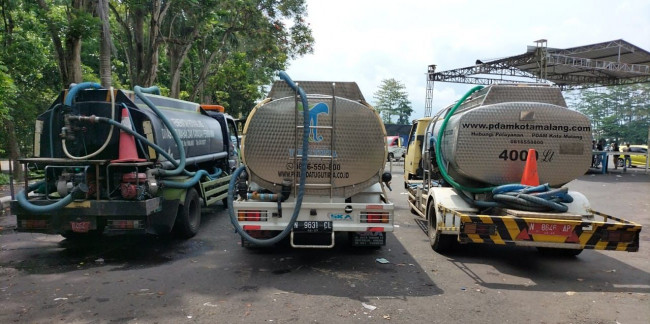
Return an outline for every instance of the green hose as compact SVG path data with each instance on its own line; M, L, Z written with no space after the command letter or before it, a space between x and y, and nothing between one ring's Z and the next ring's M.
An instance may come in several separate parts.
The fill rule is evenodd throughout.
M483 86L475 86L466 93L447 114L444 119L439 131L435 145L436 162L441 173L445 181L457 189L467 191L473 193L482 193L491 191L496 187L478 188L468 187L461 185L454 180L447 172L444 166L442 161L441 150L441 144L443 135L448 122L451 117L462 103L473 93L479 90L483 89Z

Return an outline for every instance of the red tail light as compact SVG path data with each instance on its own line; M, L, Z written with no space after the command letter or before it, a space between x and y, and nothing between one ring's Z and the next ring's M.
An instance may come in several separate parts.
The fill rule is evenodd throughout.
M615 242L633 242L635 238L635 232L628 231L622 230L606 230L603 234L601 239L602 241Z
M107 227L110 229L124 230L133 229L144 229L145 227L145 223L144 221L136 220L108 220L107 223Z
M28 229L44 229L48 228L48 221L46 220L22 220L20 223L21 228Z
M268 215L266 211L258 210L239 210L238 213L238 221L267 221L267 215Z
M491 224L477 223L466 223L463 227L462 231L467 234L491 235L494 235L496 232L496 228L495 226Z
M360 220L361 222L370 223L388 223L389 221L389 212L368 211L366 212L361 212L360 215Z

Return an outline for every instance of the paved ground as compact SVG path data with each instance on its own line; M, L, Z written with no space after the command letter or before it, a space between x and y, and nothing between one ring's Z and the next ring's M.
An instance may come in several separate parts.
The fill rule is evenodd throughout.
M331 250L290 249L284 245L272 250L243 249L222 207L204 209L201 232L188 241L165 240L153 237L117 237L75 245L57 235L0 232L0 323L311 323L556 323L648 323L650 311L650 176L636 170L586 175L568 184L570 189L582 192L589 198L594 209L642 223L641 250L636 253L588 250L574 258L557 258L539 255L533 248L468 245L444 255L432 251L422 227L427 223L409 212L403 187L401 166L394 165L393 191L388 194L395 205L396 231L388 235L387 246L376 250L346 248L344 240ZM387 259L389 264L377 263L378 258Z

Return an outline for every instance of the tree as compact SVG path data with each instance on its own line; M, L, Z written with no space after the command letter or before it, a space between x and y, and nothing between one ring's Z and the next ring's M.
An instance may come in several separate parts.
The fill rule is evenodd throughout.
M92 34L93 27L97 25L97 20L92 16L94 2L89 0L72 0L66 7L56 6L51 7L45 0L38 0L39 14L46 23L54 45L55 51L59 66L62 84L64 87L72 83L79 83L83 81L82 69L81 52L82 38ZM60 10L64 10L65 15L60 15ZM60 35L65 35L62 41Z
M206 83L226 85L230 81L220 82L214 80L226 64L233 64L245 69L247 83L246 87L240 87L237 91L247 91L248 86L259 88L270 83L274 72L285 68L288 59L312 52L313 37L310 29L304 19L306 8L304 0L286 0L282 1L266 0L218 1L218 6L214 14L212 27L208 32L202 33L193 54L201 65L194 65L191 73L186 74L193 79L188 81L192 86L189 99L205 101L218 99L215 95L216 91L224 91L224 87L216 88L206 88ZM245 53L245 65L237 56ZM240 83L241 79L237 79L232 84ZM257 95L261 95L261 91L256 91Z
M97 2L96 11L101 23L100 26L100 35L99 72L102 87L109 88L112 84L111 55L112 46L110 25L108 0L98 0Z
M632 84L634 85L616 86L605 88L594 88L581 90L574 94L568 96L570 106L588 116L592 122L592 137L597 140L604 139L612 141L638 143L646 143L648 136L648 128L650 124L650 84Z
M9 119L11 118L9 112L11 107L15 105L15 101L16 89L12 78L6 73L7 69L3 64L2 66L2 61L0 59L0 120L5 127L5 131L9 132L9 127L7 127L10 123L13 128L13 122ZM2 147L0 147L0 153L3 153L4 151Z
M160 35L161 24L167 13L172 1L154 0L150 1L132 0L126 0L117 2L109 2L109 6L116 20L122 28L122 33L114 37L120 45L123 51L121 57L128 68L129 81L132 87L136 85L147 87L153 85L157 77L159 64L159 51L163 43L163 39Z
M246 0L230 1L208 0L82 0L50 1L0 0L0 66L0 93L0 147L13 157L30 156L33 145L34 119L50 107L57 94L71 83L84 81L101 82L103 86L125 87L159 85L163 94L188 100L224 104L232 114L246 114L265 93L264 86L271 83L277 71L285 69L289 60L312 51L313 36L306 20L306 0Z
M383 79L378 91L373 94L376 101L375 107L381 115L384 122L388 124L392 123L392 117L397 115L397 124L409 124L410 116L413 111L404 85L400 82L392 78L390 79Z
M52 58L51 52L48 46L52 44L51 39L41 36L47 33L47 29L34 13L35 8L32 4L19 1L0 1L0 13L2 22L0 26L0 65L4 65L5 69L0 73L0 93L0 109L7 114L0 114L0 122L2 126L0 133L0 143L13 161L14 178L18 179L22 178L17 160L22 155L20 151L29 152L32 144L34 123L35 117L50 101L53 95L52 88L59 88L59 75L56 63Z

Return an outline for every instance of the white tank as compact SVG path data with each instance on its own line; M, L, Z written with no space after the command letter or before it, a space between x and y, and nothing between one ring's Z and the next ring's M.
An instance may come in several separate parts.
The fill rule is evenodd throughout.
M355 82L297 82L308 96L310 121L308 161L306 194L316 194L349 197L375 183L379 182L386 161L385 130L384 125L376 111L365 101ZM242 156L251 180L264 188L279 193L282 182L288 180L295 184L299 183L301 153L302 155L303 115L302 108L293 91L283 81L277 81L269 94L269 98L251 112L245 124L242 143Z
M448 173L460 184L471 185L482 183L497 185L512 183L518 183L521 179L529 149L536 149L537 166L540 183L548 183L552 186L559 186L575 179L586 172L591 162L591 125L588 117L576 111L568 109L559 88L547 86L492 85L476 93L463 104L450 119L443 134L441 145L443 159L447 164ZM439 121L430 126L434 127L433 135L436 139L443 121Z

